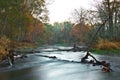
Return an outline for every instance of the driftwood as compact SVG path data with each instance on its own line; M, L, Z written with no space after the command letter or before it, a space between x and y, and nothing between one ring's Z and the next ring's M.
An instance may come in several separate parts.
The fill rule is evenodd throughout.
M6 60L7 59L9 64L10 64L11 67L14 63L14 54L13 50L10 50L4 49L9 52L5 58L3 59Z
M102 71L104 71L104 72L110 72L110 71L114 71L110 68L110 63L107 63L106 61L100 61L98 60L92 55L88 51L87 54L81 60L82 63L92 63L93 64L93 66L96 66L96 65L102 65L103 66ZM86 60L88 58L88 56L92 57L94 59L94 61L88 61ZM94 62L95 61L95 62Z
M13 50L9 50L5 49L7 52L8 50L8 54L5 56L3 58L0 62L1 63L8 62L11 67L14 63L14 57Z
M16 58L26 58L27 57L24 53L23 55L24 50L23 52L21 51L22 54L19 55L13 54L17 52L16 51L12 49L8 50L9 49L4 49L8 51L8 53L3 59L1 62L1 63L6 62L8 62L11 67L13 65Z

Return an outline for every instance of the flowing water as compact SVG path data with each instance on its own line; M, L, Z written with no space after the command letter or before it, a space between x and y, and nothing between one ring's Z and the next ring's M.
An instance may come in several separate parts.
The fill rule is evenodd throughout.
M111 63L111 67L113 70L113 72L107 73L101 71L101 66L92 66L92 64L86 64L80 63L80 58L84 56L86 52L74 52L68 51L70 52L64 51L56 51L55 52L56 48L48 48L50 47L43 49L39 49L42 51L41 53L27 54L28 57L23 59L16 59L15 62L14 66L10 66L6 63L0 65L0 80L120 80L120 57L114 56L108 56L98 55L94 55L97 59L101 60L105 60ZM69 47L58 47L61 48L71 48ZM91 59L93 58L88 58ZM39 50L38 48L37 50Z

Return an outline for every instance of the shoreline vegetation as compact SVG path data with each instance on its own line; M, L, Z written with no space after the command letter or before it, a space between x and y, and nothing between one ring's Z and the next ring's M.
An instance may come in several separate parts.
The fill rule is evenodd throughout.
M91 52L94 52L96 54L120 54L120 42L118 41L112 41L105 39L98 39L98 43L91 49Z
M89 51L95 54L104 55L120 55L120 49L116 49L106 50L94 49L96 48L92 49Z
M39 46L38 43L31 43L25 42L15 41L11 40L5 36L2 36L0 39L0 61L4 59L4 57L8 55L9 54L9 50L11 49L15 50L26 49L26 48L33 49L38 47ZM91 52L95 54L99 54L102 55L100 54L108 55L112 55L110 54L115 55L113 54L117 55L120 55L120 42L118 41L119 42L115 41L110 41L106 39L98 39L98 43L95 44L97 45L92 46L92 47L90 51ZM61 46L65 46L65 44L57 44L55 45Z
M22 49L29 48L33 49L37 47L39 45L36 43L23 42L11 40L4 35L4 37L3 35L0 39L0 61L4 60L9 54L9 51L12 50L18 50Z

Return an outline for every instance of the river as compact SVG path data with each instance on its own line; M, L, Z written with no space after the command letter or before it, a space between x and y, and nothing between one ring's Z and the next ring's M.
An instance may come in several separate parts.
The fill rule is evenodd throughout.
M21 59L16 59L14 64L12 67L7 64L1 64L0 67L0 80L120 80L120 57L118 56L111 56L97 55L93 54L97 59L102 60L106 60L106 61L111 63L111 67L113 70L113 72L107 73L101 71L101 66L94 66L91 64L86 64L80 63L80 58L84 56L86 52L81 51L81 52L63 51L56 51L55 52L56 48L52 47L53 48L49 47L48 48L44 48L40 49L43 52L31 54L27 54L27 58ZM61 48L71 48L69 47L58 47ZM39 48L37 49L38 51L39 49ZM91 59L90 57L89 59Z

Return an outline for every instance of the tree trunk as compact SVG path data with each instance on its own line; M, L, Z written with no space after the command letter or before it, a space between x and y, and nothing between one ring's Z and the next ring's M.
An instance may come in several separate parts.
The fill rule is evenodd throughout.
M6 15L3 28L1 32L1 36L4 35L7 24L7 19L8 19L7 15Z
M112 39L113 39L113 13L110 7L111 7L110 4L110 0L107 0L108 10L108 14L109 18L108 16L109 26L109 38Z

